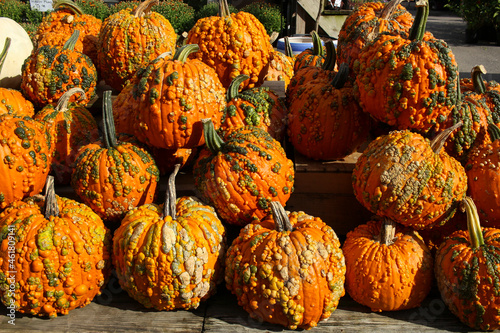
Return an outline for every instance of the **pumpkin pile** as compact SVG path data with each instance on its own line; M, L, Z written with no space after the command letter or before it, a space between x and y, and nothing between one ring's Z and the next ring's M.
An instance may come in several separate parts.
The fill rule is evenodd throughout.
M8 35L0 45L0 293L3 304L15 304L17 312L54 317L90 303L101 292L113 268L123 290L144 307L164 311L196 309L224 283L250 317L292 329L310 329L332 316L345 294L372 311L397 311L419 307L435 282L445 302L457 317L471 328L487 330L500 328L498 312L498 236L500 197L500 85L482 80L485 67L473 67L470 79L459 79L458 65L448 45L425 30L430 5L424 0L418 0L415 18L398 1L365 3L351 13L341 30L337 46L311 31L313 46L296 56L275 51L262 24L249 12L230 13L227 0L219 1L219 15L201 18L180 43L169 21L151 9L159 0L147 0L100 21L85 15L71 0L60 0L37 31L34 44L20 43L25 36ZM351 175L353 195L373 218L347 232L343 243L328 222L304 212L284 210L295 189L294 154L323 162L341 160L355 152L360 153ZM177 195L175 184L180 172L193 180L192 195ZM75 199L56 197L53 183L71 188ZM282 81L284 94L269 88L268 81ZM15 267L15 292L11 292L10 272ZM24 58L22 66L12 58L13 52Z

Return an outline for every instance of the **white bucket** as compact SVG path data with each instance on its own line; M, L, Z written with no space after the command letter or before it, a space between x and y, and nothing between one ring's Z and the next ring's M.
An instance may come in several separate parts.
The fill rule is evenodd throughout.
M292 53L295 55L299 54L303 51L309 48L313 48L313 46L312 37L308 36L293 36L288 38L292 51ZM277 50L283 53L285 53L285 42L284 38L280 38L277 42ZM337 41L335 39L334 43L336 47L336 45ZM324 43L322 40L322 44L324 45Z

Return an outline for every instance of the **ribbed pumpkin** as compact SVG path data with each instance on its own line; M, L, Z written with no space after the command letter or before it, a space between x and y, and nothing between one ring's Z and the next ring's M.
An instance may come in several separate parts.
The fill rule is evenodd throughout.
M45 45L56 46L63 46L76 29L80 31L80 37L75 45L75 50L85 54L91 59L94 64L97 64L98 47L97 47L99 31L101 30L102 21L92 15L83 13L80 7L74 2L70 0L61 0L54 2L53 6L54 10L45 15L37 29L34 38L35 48L39 48Z
M85 99L85 92L80 88L72 88L64 94L59 100L57 106L47 105L35 115L34 119L44 123L49 131L52 141L53 150L52 161L52 172L55 178L56 183L61 184L69 184L73 170L76 155L80 147L94 142L99 140L99 130L97 122L87 109L82 105L77 102L73 103L69 103L69 99L75 94L80 94L82 99Z
M495 124L490 124L489 129L491 140L475 147L469 154L465 167L468 179L468 195L473 199L482 220L482 224L486 227L491 227L500 228L500 130Z
M373 311L396 311L418 307L430 291L434 279L433 256L420 235L410 228L403 227L388 219L374 218L373 220L358 226L347 234L342 250L345 256L346 266L346 289L349 295L357 302L368 307Z
M370 211L375 214L416 229L423 229L443 224L455 213L458 204L466 194L467 186L467 177L464 169L458 161L450 156L442 149L442 145L448 134L455 129L458 125L444 131L434 138L432 142L420 135L407 130L393 131L386 135L380 136L371 142L358 159L352 174L352 181L354 193L358 201Z
M500 255L500 230L495 228L482 228L480 222L474 202L469 196L463 200L468 220L468 230L455 232L445 239L437 251L435 258L435 273L438 287L442 298L451 312L459 318L461 322L476 330L495 330L500 328L500 313L497 308L500 301Z
M206 147L202 148L193 167L195 186L204 200L214 206L218 214L224 222L238 226L243 226L255 220L259 220L270 213L270 201L280 201L284 206L293 191L294 179L293 161L288 159L282 146L265 131L257 127L251 126L240 127L233 131L222 140L216 133L212 122L208 119L203 121L206 141Z
M326 55L322 40L321 39L317 32L313 30L311 31L311 35L313 47L305 50L301 52L295 57L294 66L294 71L296 72L300 69L304 67L321 67L325 61Z
M423 133L433 129L439 131L458 100L457 87L459 83L458 68L454 55L444 40L434 38L432 34L425 31L429 8L426 0L418 0L417 5L417 13L408 38L386 34L381 34L363 48L354 67L356 77L355 88L359 102L364 111L369 113L376 119L400 130L409 129Z
M23 201L14 201L0 215L0 290L2 302L6 305L15 304L16 311L33 315L55 317L59 314L66 314L73 309L83 307L89 304L95 296L100 294L111 272L111 234L102 221L90 208L73 200L54 195L53 182L49 180L45 196L30 197ZM10 257L12 247L16 248L14 258ZM11 286L16 286L12 291Z
M177 36L170 22L163 16L156 12L150 11L151 7L160 2L157 0L146 0L132 10L131 8L124 9L113 14L104 20L99 33L98 45L99 49L97 66L102 77L110 87L118 91L122 90L128 81L138 69L155 59L164 52L174 52Z
M240 92L239 89L241 83L249 77L242 74L233 80L227 91L226 98L227 104L224 110L224 114L221 121L220 132L225 133L241 126L254 126L259 127L266 131L275 139L281 142L285 134L287 110L284 99L279 97L277 93L267 87L256 87L246 89Z
M223 86L227 89L234 78L241 74L249 75L249 79L243 83L242 89L251 88L258 84L261 72L268 63L270 54L273 49L265 29L261 22L252 14L242 11L235 13L230 13L226 0L220 0L219 5L219 15L200 18L188 33L186 43L199 45L199 51L193 56L214 68Z
M63 46L52 46L48 45L37 48L24 63L22 76L21 89L24 95L34 103L36 107L41 108L49 104L56 104L65 92L74 87L78 87L84 90L87 97L79 102L85 106L95 96L95 89L97 82L97 72L94 65L88 56L74 49L75 44L79 37L79 32L77 29ZM77 97L73 97L70 101L74 101Z
M339 71L331 82L313 81L303 86L303 98L294 98L288 108L287 123L288 138L295 150L309 158L319 160L331 160L343 158L349 155L365 141L370 133L371 121L370 116L362 110L354 97L353 86L348 80L349 66L345 63L340 66Z
M188 44L176 50L174 57L159 57L137 72L133 82L134 86L124 88L126 96L118 96L116 104L119 108L113 112L118 115L120 127L137 137L138 140L150 146L168 149L191 148L203 145L204 141L201 119L211 118L216 127L219 127L226 101L225 96L226 91L212 68L197 59L188 59L189 54L198 51L198 45Z
M14 115L33 117L34 115L34 108L33 103L24 97L20 91L13 89L0 87L0 114L16 114Z
M346 267L339 240L333 229L324 223L320 218L311 216L303 212L293 212L287 213L279 202L272 201L273 214L258 222L248 224L240 232L227 251L225 276L226 286L238 299L238 304L246 310L252 318L284 326L291 329L309 329L316 326L322 320L328 319L336 309L340 299L345 293L344 286Z
M153 202L155 198L156 188L159 178L159 172L154 160L150 154L136 143L118 140L114 128L111 105L111 91L104 91L103 102L103 113L104 133L102 141L97 141L81 147L74 163L74 169L71 180L71 185L78 197L98 214L104 220L112 223L119 222L128 211L135 207Z
M359 58L359 53L366 44L374 39L379 33L388 33L392 35L396 35L407 36L414 20L412 14L404 7L400 4L402 0L393 0L387 3L376 1L364 2L351 13L346 19L339 32L337 47L337 55L339 63L348 63L352 71L355 60Z
M154 204L141 205L127 213L115 233L113 240L113 261L120 284L129 295L147 308L154 308L158 310L195 309L215 292L217 284L223 280L223 262L225 247L225 230L213 208L205 204L195 197L184 197L176 198L174 185L177 168L169 179L169 186L165 203L159 206Z
M14 201L19 200L40 193L44 187L46 179L50 171L52 151L51 142L49 135L43 124L28 117L22 117L8 114L0 115L0 156L2 156L0 163L0 209L4 209L8 205Z

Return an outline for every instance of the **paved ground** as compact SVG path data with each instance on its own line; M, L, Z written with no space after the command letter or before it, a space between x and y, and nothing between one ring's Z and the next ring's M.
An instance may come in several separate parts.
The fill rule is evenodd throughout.
M445 40L451 48L454 54L458 64L460 72L460 77L470 77L470 70L476 65L483 64L488 73L482 77L487 80L494 80L500 83L500 46L496 45L492 42L481 40L476 44L465 44L465 33L466 23L459 17L448 10L431 10L427 24L427 30L433 33L435 37ZM403 2L410 12L415 13L414 3Z

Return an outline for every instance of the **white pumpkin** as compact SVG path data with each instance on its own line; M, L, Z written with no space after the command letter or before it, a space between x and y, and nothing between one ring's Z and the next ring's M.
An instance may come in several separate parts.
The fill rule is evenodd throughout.
M0 17L0 54L4 48L8 36L12 39L3 65L0 74L0 87L16 89L20 89L22 66L25 60L25 59L29 57L33 49L33 44L28 34L21 25L20 25L15 21L6 17Z

